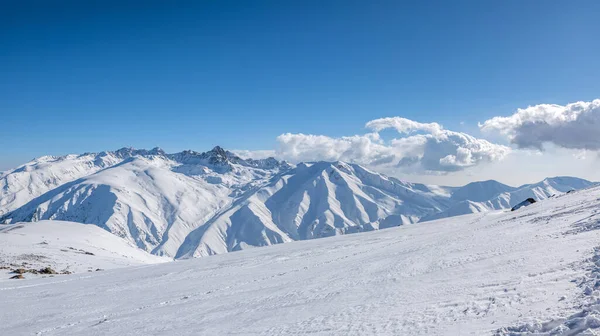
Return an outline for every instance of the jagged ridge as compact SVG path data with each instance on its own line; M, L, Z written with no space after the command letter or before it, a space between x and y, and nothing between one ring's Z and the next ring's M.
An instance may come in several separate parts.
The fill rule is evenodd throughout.
M270 158L262 160L244 159L218 146L207 152L185 151L169 155L159 148L144 150L125 148L112 152L40 158L0 176L0 221L10 222L52 219L94 224L134 243L139 247L155 254L181 258L204 256L271 244L379 229L443 217L510 207L528 197L545 198L553 194L590 186L591 182L573 178L548 179L537 184L513 188L494 181L476 182L460 188L433 186L405 182L373 172L361 166L342 162L301 163L296 166Z

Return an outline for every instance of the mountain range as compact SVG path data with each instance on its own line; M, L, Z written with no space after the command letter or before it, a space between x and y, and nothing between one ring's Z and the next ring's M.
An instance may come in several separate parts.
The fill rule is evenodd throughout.
M144 250L156 255L178 258L200 257L261 246L379 229L483 211L507 209L529 197L540 200L573 190L590 187L595 183L574 177L560 177L548 178L538 183L513 187L494 181L474 182L462 187L450 187L411 183L377 173L356 164L341 162L316 162L293 164L271 158L258 160L244 159L218 146L206 152L185 151L169 155L159 148L148 150L122 149L115 151L55 157L45 156L0 174L0 223L8 223L55 220L93 224L129 241Z

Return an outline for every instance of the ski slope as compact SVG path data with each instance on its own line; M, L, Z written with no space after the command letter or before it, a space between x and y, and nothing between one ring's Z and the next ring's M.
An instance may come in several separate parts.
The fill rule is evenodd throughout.
M58 272L82 273L90 271L103 270L143 264L167 262L172 259L152 255L140 249L126 241L94 225L85 225L78 223L55 221L41 221L29 223L18 223L10 225L0 225L0 280L9 278L15 275L12 271L19 268L38 270L42 268L49 267ZM28 272L22 275L26 278L33 278L45 276Z
M600 326L596 280L600 275L600 255L595 254L600 242L600 188L592 188L541 201L514 212L507 211L485 212L370 232L294 242L191 260L51 278L0 282L0 334L5 335L492 335L593 335L593 328Z

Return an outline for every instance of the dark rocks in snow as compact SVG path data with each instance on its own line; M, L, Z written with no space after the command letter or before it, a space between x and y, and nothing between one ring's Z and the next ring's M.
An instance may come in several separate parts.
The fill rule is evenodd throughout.
M20 268L13 269L11 273L15 274L20 275L27 273L36 274L46 274L44 275L51 274L71 274L71 272L64 269L61 273L57 272L50 267L46 267L38 270L34 269L30 269Z
M41 274L59 274L56 271L49 267L45 267L47 268L40 269L38 272Z
M532 198L527 198L527 199L519 203L512 208L511 207L511 211L513 211L517 210L522 207L524 207L530 205L537 202L536 201L536 200Z
M166 154L166 157L175 161L185 164L198 164L205 165L216 171L225 172L229 171L233 168L232 164L238 164L243 166L264 169L276 169L285 170L293 168L290 164L284 161L279 161L272 157L257 160L253 159L244 159L238 156L234 153L226 150L219 146L215 146L212 150L206 152L200 153L194 151L188 150L179 153L171 154Z
M201 154L202 158L208 161L209 164L214 165L225 165L229 164L230 160L234 162L240 159L240 158L231 153L226 151L220 146L216 146L211 150Z
M227 157L227 153L223 148L219 146L216 146L210 151L206 153L209 154L212 156L222 157L225 158Z
M27 273L36 274L40 273L37 270L33 269L18 268L16 269L12 269L14 270L10 273L19 274L23 274Z
M161 148L157 147L156 147L148 151L148 155L165 155L166 153Z
M95 255L94 253L86 251L82 249L76 249L72 247L68 247L69 250L72 250L76 252L77 253L88 255ZM60 249L64 252L68 252L70 251Z
M24 276L21 274L17 274L17 275L10 277L10 279L24 279Z

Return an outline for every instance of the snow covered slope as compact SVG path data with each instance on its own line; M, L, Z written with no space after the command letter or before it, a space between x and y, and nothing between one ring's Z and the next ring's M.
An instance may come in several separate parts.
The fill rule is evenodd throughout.
M510 187L499 183L495 181L475 182L468 185L457 190L451 195L454 200L464 199L456 203L445 210L422 218L422 221L431 220L478 212L505 209L509 209L528 198L533 198L538 201L566 193L572 190L578 190L591 187L596 184L585 180L573 177L553 177L534 184L527 184L517 188ZM477 190L483 190L483 192L477 192ZM455 196L460 194L460 198Z
M156 254L174 256L188 234L237 201L242 200L246 194L251 193L280 171L290 169L289 165L272 160L242 160L217 147L213 151L202 153L188 151L171 155L167 155L160 152L131 156L114 165L92 173L77 180L62 185L32 200L5 216L9 222L22 221L34 221L46 219L71 221L98 225L113 233L134 243L140 248ZM220 236L213 239L221 240Z
M475 202L485 202L501 194L513 191L517 189L493 180L489 180L487 181L473 182L468 184L453 191L451 198L454 202L468 201Z
M123 148L114 152L86 153L79 155L68 155L59 157L49 156L41 157L14 169L4 172L0 172L0 216L17 208L37 197L57 187L119 163L130 157L140 155L157 154L160 150L156 148L150 151L142 150L135 150L128 148Z
M557 178L545 180L539 184L514 188L492 181L473 183L461 188L454 188L408 183L370 171L358 165L341 162L300 163L295 167L271 158L263 160L242 159L219 147L204 153L189 151L166 155L160 148L149 151L127 149L97 154L72 155L60 158L42 158L0 176L0 222L10 223L43 220L61 220L97 225L131 242L148 252L169 257L184 258L212 255L254 247L387 228L437 218L510 207L528 197L544 198L552 194L590 186L591 182L573 178Z
M0 282L0 334L16 335L399 335L591 335L600 325L600 293L594 289L600 272L600 188L593 188L541 201L516 211L486 212L365 233L302 241L204 258L147 266L51 278Z
M157 263L170 261L170 259L149 254L132 245L128 242L94 225L84 225L77 223L54 221L40 221L33 223L18 223L10 225L0 225L0 269L0 279L6 279L15 275L12 271L19 268L30 270L38 270L46 267L50 267L57 272L64 272L77 273L116 268L135 265ZM24 278L43 276L29 272L23 274Z
M401 182L369 171L357 165L352 165L341 162L319 162L311 164L300 164L295 168L277 176L248 196L214 217L208 222L189 234L175 256L179 258L204 256L256 246L359 232L417 222L419 218L433 211L438 211L446 207L447 197L422 185Z

